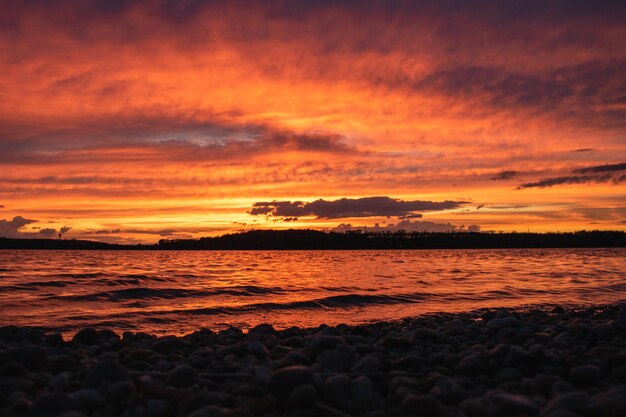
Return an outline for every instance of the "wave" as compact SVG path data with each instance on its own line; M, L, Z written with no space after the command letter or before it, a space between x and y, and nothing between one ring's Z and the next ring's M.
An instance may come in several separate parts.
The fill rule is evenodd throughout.
M223 295L246 296L277 294L284 292L284 290L277 288L273 288L253 286L238 286L232 287L216 288L208 290L183 289L179 288L149 288L145 287L121 289L94 293L74 295L53 295L49 297L53 299L78 302L99 301L104 300L114 302L120 302L138 300L155 300L162 299L167 300L181 298L190 298L194 297L198 298Z

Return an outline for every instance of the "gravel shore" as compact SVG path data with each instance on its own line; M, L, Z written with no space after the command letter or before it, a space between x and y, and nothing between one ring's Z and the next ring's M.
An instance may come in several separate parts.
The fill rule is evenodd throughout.
M218 333L203 329L183 337L158 337L141 333L118 334L108 330L83 329L67 342L59 333L46 333L37 329L8 326L0 327L0 416L195 417L262 416L411 416L488 417L537 416L541 417L626 416L626 303L575 310L556 309L521 311L499 309L457 314L438 314L392 322L381 322L365 325L276 330L271 325L260 325L245 333L235 327Z

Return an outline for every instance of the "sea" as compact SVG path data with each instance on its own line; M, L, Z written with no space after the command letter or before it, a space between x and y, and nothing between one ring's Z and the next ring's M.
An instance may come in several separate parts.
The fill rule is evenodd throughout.
M580 307L626 301L626 248L595 249L400 250L292 251L74 251L0 250L0 325L36 326L70 335L85 327L126 331L181 335L203 328L219 330L232 326L246 329L265 322L280 328L390 321L433 313L448 313L500 307L527 309L561 306Z

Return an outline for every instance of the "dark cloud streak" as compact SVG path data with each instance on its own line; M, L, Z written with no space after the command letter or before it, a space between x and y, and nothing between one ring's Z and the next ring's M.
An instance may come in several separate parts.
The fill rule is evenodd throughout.
M248 213L252 215L262 215L289 218L308 216L314 216L321 219L329 219L359 217L394 216L403 217L409 216L420 217L418 211L431 211L451 209L457 208L466 203L462 201L444 201L440 202L426 201L405 201L382 196L352 199L348 197L332 201L319 199L312 202L288 201L256 202Z

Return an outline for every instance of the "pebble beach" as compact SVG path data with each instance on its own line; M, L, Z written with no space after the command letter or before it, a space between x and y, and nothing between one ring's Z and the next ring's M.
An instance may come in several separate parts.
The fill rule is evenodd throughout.
M531 310L490 309L458 314L434 314L396 321L351 326L275 329L266 323L244 332L236 327L216 332L204 328L182 337L158 337L148 334L84 328L71 338L36 328L8 326L0 327L0 416L126 417L331 416L420 416L473 417L537 416L541 417L626 416L626 302L607 305L577 309L555 308Z

